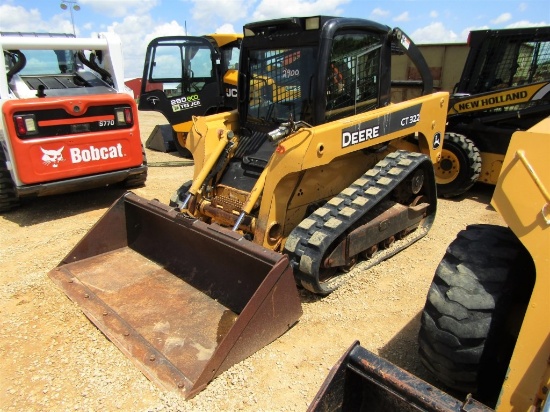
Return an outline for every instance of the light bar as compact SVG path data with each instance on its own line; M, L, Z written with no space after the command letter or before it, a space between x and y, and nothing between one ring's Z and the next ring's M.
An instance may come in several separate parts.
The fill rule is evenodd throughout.
M38 134L38 130L35 117L32 113L27 115L20 115L14 116L14 121L17 133L20 136L26 136Z
M305 22L305 26L306 30L318 30L320 27L320 18L318 17L309 17L311 18L307 18Z
M115 108L115 113L116 125L119 126L129 125L133 124L133 118L131 108L127 107L123 107L125 108Z

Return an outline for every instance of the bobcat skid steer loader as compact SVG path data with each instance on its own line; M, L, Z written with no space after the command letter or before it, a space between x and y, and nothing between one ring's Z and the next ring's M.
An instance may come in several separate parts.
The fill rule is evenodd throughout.
M131 92L124 84L123 53L120 38L112 33L100 33L97 38L76 38L71 34L3 32L0 36L0 46L5 64L0 65L0 213L18 207L21 199L66 193L121 184L128 188L144 186L147 176L147 162L141 142L136 105Z
M448 93L430 94L432 85L429 69L414 44L400 31L365 19L318 17L290 18L246 24L241 48L238 110L195 119L185 145L194 156L195 177L174 194L170 205L126 193L50 275L112 341L130 356L146 374L190 397L217 375L286 332L302 315L296 282L316 294L327 295L346 278L339 274L348 270L360 259L369 259L371 266L397 252L427 233L435 215L436 197L433 164L438 161L447 111ZM410 56L424 76L425 96L391 106L390 56L397 47Z

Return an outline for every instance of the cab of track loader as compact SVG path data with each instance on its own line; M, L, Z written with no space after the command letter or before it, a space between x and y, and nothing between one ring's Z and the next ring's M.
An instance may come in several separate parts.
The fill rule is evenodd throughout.
M393 52L405 53L419 69L423 83L423 95L432 91L432 79L426 63L416 47L398 28L394 29L379 23L362 19L316 16L304 18L288 18L245 24L240 57L239 105L238 109L241 122L245 128L273 130L290 119L295 122L302 121L314 126L386 106L390 103L391 91L391 56Z

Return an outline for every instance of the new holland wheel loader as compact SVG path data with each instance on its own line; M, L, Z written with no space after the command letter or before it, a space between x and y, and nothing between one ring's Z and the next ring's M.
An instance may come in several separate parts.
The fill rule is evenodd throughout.
M436 167L436 177L439 195L446 197L457 196L464 193L477 182L496 185L512 134L516 131L528 129L550 114L550 26L499 30L479 30L470 32L468 41L469 52L461 77L452 94L441 160Z
M192 125L192 116L202 116L235 109L237 104L238 58L242 34L212 34L203 36L172 36L155 38L148 45L145 59L138 110L160 112L165 116L173 133L168 140L156 129L147 141L146 147L165 152L167 141L173 142L180 156L189 157L190 153L185 147L185 139Z
M550 148L550 116L526 131L517 131L512 137L491 203L503 218L508 227L488 225L472 225L461 231L451 244L436 271L422 314L419 343L421 361L453 396L425 382L368 351L356 341L333 368L310 406L309 411L494 411L515 411L546 412L550 410L550 324L547 319L550 312L550 258L550 170L547 159Z
M126 193L50 275L114 343L130 356L151 379L191 397L217 375L278 337L300 319L301 307L296 284L325 296L341 284L340 270L347 271L360 259L369 259L371 266L399 251L425 234L433 222L437 200L433 166L439 159L449 93L430 94L432 85L429 69L413 42L400 30L367 20L321 16L305 18L288 18L245 24L240 57L239 106L236 111L195 118L185 144L194 158L194 179L175 192L170 205ZM390 105L390 56L396 46L409 55L424 76L425 95L403 103Z

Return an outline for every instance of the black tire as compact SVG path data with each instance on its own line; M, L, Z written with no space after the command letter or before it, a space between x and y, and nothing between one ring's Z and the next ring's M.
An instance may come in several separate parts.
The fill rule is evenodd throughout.
M144 186L147 179L148 169L146 168L144 171L138 174L132 175L127 178L123 181L124 188L138 188ZM142 144L142 159L143 157L142 165L147 166L147 159L144 146Z
M435 172L437 185L438 195L445 197L454 197L463 194L475 184L479 177L481 170L481 156L479 150L472 141L463 135L449 132L445 134L443 145L442 156L440 161L435 167Z
M8 211L19 206L20 202L17 193L16 188L6 164L6 157L4 151L0 146L0 212Z
M419 342L420 359L426 368L447 387L462 394L473 393L477 399L491 406L496 402L517 338L534 282L534 265L528 253L509 228L490 225L472 225L463 230L451 244L436 271L422 315Z
M186 147L182 146L178 139L177 134L176 132L173 132L173 138L175 146L179 155L184 158L188 159L192 159L192 155L190 151Z

